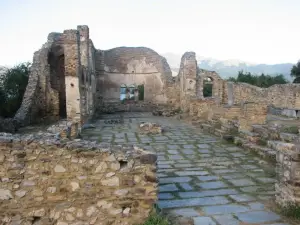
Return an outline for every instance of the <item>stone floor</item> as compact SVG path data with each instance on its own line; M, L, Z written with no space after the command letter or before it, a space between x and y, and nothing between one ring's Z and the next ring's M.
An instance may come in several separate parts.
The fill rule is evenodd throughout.
M159 197L158 206L162 209L180 215L193 218L195 225L227 225L252 224L287 225L279 215L269 210L267 206L273 200L274 192L275 173L274 168L261 159L238 147L223 142L215 137L201 133L197 128L178 120L152 116L148 113L126 113L124 117L124 124L108 124L107 121L112 118L116 118L117 115L108 115L95 122L96 128L83 131L83 138L91 140L120 144L127 143L132 143L158 154ZM160 124L167 130L161 135L154 135L150 136L138 134L137 130L139 122L155 122Z

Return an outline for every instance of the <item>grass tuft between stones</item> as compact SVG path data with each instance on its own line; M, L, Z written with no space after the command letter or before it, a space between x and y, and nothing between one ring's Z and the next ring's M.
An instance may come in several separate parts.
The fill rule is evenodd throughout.
M291 203L286 206L281 208L282 214L286 216L286 217L293 218L299 220L300 220L300 206L299 206Z
M170 225L170 223L166 217L161 213L159 211L157 208L158 207L155 207L150 214L147 220L142 224L140 225Z

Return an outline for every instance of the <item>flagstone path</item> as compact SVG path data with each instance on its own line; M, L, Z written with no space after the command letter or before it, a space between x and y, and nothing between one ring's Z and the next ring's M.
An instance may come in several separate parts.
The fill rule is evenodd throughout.
M266 162L241 148L225 143L220 139L210 135L203 134L199 129L181 121L169 118L155 117L148 113L124 113L124 124L108 124L104 122L117 116L115 115L107 115L95 122L96 128L85 130L82 138L93 140L118 144L131 143L141 147L158 155L159 196L158 207L171 213L193 218L195 225L228 225L251 224L287 225L279 215L269 210L266 203L273 200L275 193L275 168ZM137 132L139 122L157 122L167 129L162 135L142 135Z

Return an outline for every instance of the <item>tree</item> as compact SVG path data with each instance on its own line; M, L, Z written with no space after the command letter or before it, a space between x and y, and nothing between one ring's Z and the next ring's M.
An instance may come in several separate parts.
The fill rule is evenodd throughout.
M298 63L292 67L291 72L291 76L295 78L293 82L294 83L300 83L300 61L298 61Z
M5 117L13 117L21 105L22 101L28 82L31 64L27 62L28 63L22 63L15 66L6 70L5 71L0 78L0 116Z
M285 79L283 75L281 74L275 76L265 75L263 72L262 74L258 76L256 75L252 75L251 73L247 72L239 71L237 78L232 77L228 78L228 81L235 82L241 82L250 84L256 86L266 88L271 86L275 84L284 84L288 83Z

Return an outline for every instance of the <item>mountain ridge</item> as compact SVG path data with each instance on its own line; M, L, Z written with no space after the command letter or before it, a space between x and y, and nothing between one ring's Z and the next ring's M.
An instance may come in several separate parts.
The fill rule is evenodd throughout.
M262 73L267 74L273 76L280 74L284 76L286 80L291 81L292 79L290 75L291 68L295 64L289 63L272 64L256 63L252 63L236 59L222 60L215 59L210 57L197 56L197 61L199 68L212 71L216 71L224 79L231 77L235 77L239 74L237 73L242 70L246 72L251 72L249 73L259 75ZM163 53L162 56L166 58L173 72L173 75L176 75L180 66L181 55L173 53Z

